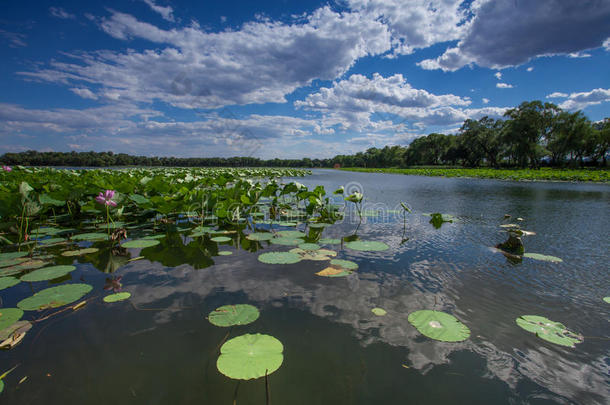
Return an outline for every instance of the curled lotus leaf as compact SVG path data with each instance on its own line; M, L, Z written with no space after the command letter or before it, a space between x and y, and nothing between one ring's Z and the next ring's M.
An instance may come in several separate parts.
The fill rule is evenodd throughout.
M447 342L458 342L466 340L470 335L470 329L452 315L440 311L426 310L420 310L409 314L408 321L422 334L432 339Z
M381 308L377 307L372 309L371 308L371 312L376 315L379 316L385 316L387 313L387 311Z
M91 247L89 248L84 248L82 249L65 251L61 253L62 256L69 257L80 256L97 252L100 249L92 247Z
M208 315L208 319L213 325L221 327L228 327L238 325L244 325L252 323L259 317L260 313L256 307L248 304L238 304L236 305L227 305L217 308Z
M50 280L65 276L67 274L76 269L76 267L71 265L59 265L57 266L52 266L39 269L25 275L21 277L21 281L34 282Z
M538 253L525 253L524 252L523 257L529 258L535 260L559 263L564 261L560 258L553 256L540 254Z
M220 355L217 361L217 367L220 372L226 376L233 379L247 380L259 378L274 372L280 367L283 361L283 345L279 340L272 336L261 334L247 334L231 339L224 343L220 349Z
M263 253L257 257L260 262L270 264L293 264L298 262L302 260L300 255L295 253L287 252L269 252L267 253Z
M256 232L246 235L246 239L254 241L266 241L271 239L275 236L272 233L268 232Z
M515 320L517 325L529 332L533 333L538 337L542 339L556 344L573 348L575 344L581 343L584 339L583 336L570 331L561 323L552 321L542 316L530 315L523 315Z
M5 290L3 289L9 288L21 282L20 281L20 280L16 278L12 277L8 276L10 277L4 277L0 278L0 290Z
M223 243L231 241L231 239L230 237L222 236L215 236L217 237L213 237L209 240L219 243Z
M146 248L158 245L161 243L157 240L153 239L135 239L137 240L133 240L126 242L122 243L121 246L125 248Z
M87 284L76 283L74 284L67 284L49 288L40 291L31 296L20 301L16 306L23 310L38 310L61 307L61 306L69 304L81 298L92 290L92 286Z
M103 301L107 303L112 303L125 300L131 297L131 294L128 292L118 292L120 293L116 293L108 295L103 298Z
M354 241L350 242L346 242L345 246L353 250L364 251L383 251L389 249L388 245L382 242L374 241Z
M24 313L22 309L16 308L0 308L0 330L3 330L8 327L20 320Z

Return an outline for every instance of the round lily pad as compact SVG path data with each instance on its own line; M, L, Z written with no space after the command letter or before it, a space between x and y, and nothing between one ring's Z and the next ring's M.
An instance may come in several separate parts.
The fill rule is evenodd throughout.
M23 310L18 308L0 308L0 331L12 325L16 322L23 316Z
M276 237L269 240L272 244L275 244L287 246L295 246L300 244L303 243L303 240L299 238L280 237Z
M338 239L328 238L323 238L319 240L320 245L321 244L340 244L342 240Z
M346 270L351 270L353 271L358 269L358 264L352 261L346 260L336 259L332 259L330 263L335 266L342 268Z
M283 361L283 345L279 340L272 336L260 334L246 334L231 339L222 345L217 363L218 370L227 377L234 379L246 380L259 378L272 373L280 367Z
M281 231L277 232L278 235L282 237L295 239L293 238L303 238L306 236L304 232L293 230L288 230L286 231Z
M275 236L271 233L267 232L254 232L256 233L247 234L246 239L254 241L264 241L272 239Z
M258 256L258 261L269 264L293 264L301 261L301 257L297 254L289 252L267 252L269 253L264 253Z
M379 316L383 316L387 314L387 311L381 308L376 307L371 310L375 315Z
M302 243L298 245L299 248L304 250L307 251L312 251L320 249L320 247L318 244L312 243Z
M70 272L76 269L76 267L71 265L60 265L56 266L52 266L39 269L25 275L21 277L21 281L31 282L35 282L55 279L64 276Z
M563 261L562 259L554 256L540 254L538 253L524 253L523 256L531 259L543 261L553 262L558 263Z
M84 234L74 235L70 239L77 241L85 241L100 240L104 240L108 238L108 235L104 233L82 233Z
M228 251L224 250L225 251L220 251L219 250L218 255L223 256L228 256L233 254L233 252L232 251Z
M116 293L108 295L103 298L103 301L108 303L112 303L125 300L131 297L131 294L128 292L118 292L120 293Z
M75 250L65 251L61 253L62 256L69 257L78 256L94 253L100 250L97 248L92 247L90 248L86 248Z
M222 243L231 241L231 239L230 237L222 236L218 236L216 237L212 237L211 240L212 241L219 243Z
M20 281L20 280L16 278L12 277L4 277L0 278L0 290L6 289L11 287L21 282Z
M247 304L238 304L236 305L227 305L217 308L208 315L208 319L213 325L221 327L227 327L237 325L245 325L254 322L259 316L259 310L254 306Z
M125 248L146 248L158 245L161 243L157 240L151 239L145 240L147 239L135 239L137 240L133 240L126 242L125 242L120 245Z
M348 242L344 245L351 249L361 251L383 251L389 249L388 245L382 242L374 241L351 241L353 242Z
M430 310L420 310L409 314L408 321L422 334L432 339L448 342L458 342L466 340L470 335L470 330L462 323L458 319L451 315L443 312Z
M523 315L515 320L517 325L529 332L536 334L536 336L542 339L556 344L573 348L575 344L580 343L585 339L580 335L570 331L561 323L552 321L542 316L530 315Z
M31 296L20 301L16 306L24 310L39 310L58 307L69 304L81 298L92 290L92 286L87 284L67 284L45 289Z

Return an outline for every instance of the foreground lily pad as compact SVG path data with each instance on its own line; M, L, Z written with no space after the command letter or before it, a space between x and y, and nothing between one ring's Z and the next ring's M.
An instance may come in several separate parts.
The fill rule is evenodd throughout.
M0 290L6 289L11 287L21 282L20 281L20 280L16 278L12 277L4 277L0 278Z
M21 277L21 281L31 282L35 282L55 279L64 276L72 271L76 269L76 267L71 265L60 265L56 266L52 266L39 269L27 274Z
M100 250L98 248L90 247L91 248L86 248L75 250L65 251L61 253L62 256L69 257L78 256L94 253Z
M271 233L267 232L254 232L256 233L247 234L246 239L254 241L264 241L272 239L275 236Z
M16 308L0 308L0 330L3 330L8 327L20 320L24 313L22 309Z
M125 248L146 248L158 245L161 243L157 240L153 239L135 239L137 240L133 240L126 242L122 243L121 246Z
M280 367L283 361L283 345L279 340L272 336L260 334L247 334L231 339L222 345L217 363L218 370L227 377L234 379L246 380L259 378L272 373Z
M228 327L236 325L245 325L254 322L259 316L259 310L254 306L247 304L238 304L236 305L227 305L217 308L208 315L208 319L213 325L221 327Z
M351 249L361 251L383 251L389 249L388 245L382 242L374 241L351 241L353 242L348 242L344 245Z
M45 289L31 296L20 301L16 306L23 310L39 310L58 307L69 304L81 298L92 290L92 285L77 283L75 284L70 284L62 285Z
M451 315L443 312L430 310L420 310L409 314L408 321L424 335L432 339L448 342L458 342L466 340L470 335L470 330L462 323L458 319Z
M298 254L289 252L267 252L269 253L264 253L258 256L258 261L269 264L293 264L301 261L301 257Z
M111 303L125 300L131 297L131 294L128 292L118 292L120 293L116 293L105 296L103 299L104 302Z
M32 326L31 322L27 321L20 320L0 330L0 341L4 341L16 333L27 332Z
M383 316L387 314L387 311L381 308L376 307L371 310L375 315L379 316Z
M558 263L563 261L562 259L554 256L540 254L538 253L524 253L523 256L531 259L543 261L553 262Z
M583 336L570 331L561 323L552 321L542 316L530 315L523 315L515 320L517 325L529 332L536 334L536 336L542 339L556 344L573 348L575 344L580 343L584 340Z

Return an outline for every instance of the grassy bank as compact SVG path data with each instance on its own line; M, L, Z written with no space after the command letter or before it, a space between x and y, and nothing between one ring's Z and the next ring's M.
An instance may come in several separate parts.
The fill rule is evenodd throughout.
M481 168L408 168L404 169L398 168L342 168L341 170L361 172L374 172L427 176L460 177L498 179L520 181L555 181L588 182L601 182L605 183L610 182L610 170L606 169L602 170L598 169L564 169L542 168L538 170L526 169L503 169Z

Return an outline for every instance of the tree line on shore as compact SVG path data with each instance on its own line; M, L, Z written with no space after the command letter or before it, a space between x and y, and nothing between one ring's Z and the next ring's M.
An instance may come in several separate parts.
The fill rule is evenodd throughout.
M506 111L503 119L484 117L478 120L469 119L465 121L457 134L434 133L417 138L407 146L387 146L383 148L373 148L351 155L340 155L326 159L277 159L264 160L252 157L211 158L205 157L186 158L134 156L122 153L104 152L45 152L29 151L17 153L7 153L0 157L0 162L7 165L97 167L120 166L144 166L263 167L372 167L379 168L427 165L461 165L465 167L505 167L538 168L543 165L558 167L607 166L607 156L610 152L610 117L598 122L592 122L580 111L573 112L565 111L553 104L539 101L522 102L518 107Z

